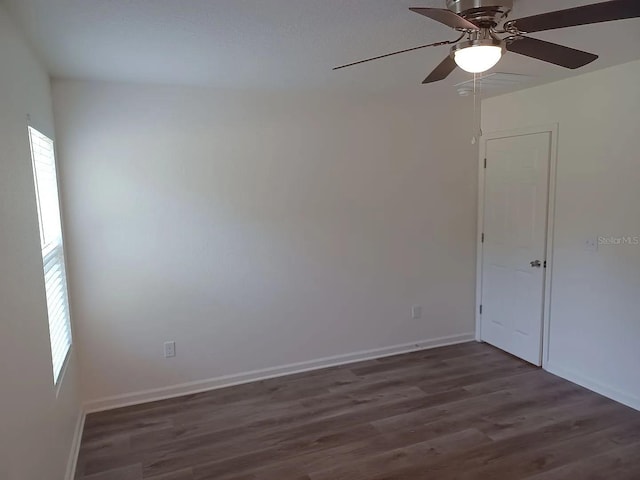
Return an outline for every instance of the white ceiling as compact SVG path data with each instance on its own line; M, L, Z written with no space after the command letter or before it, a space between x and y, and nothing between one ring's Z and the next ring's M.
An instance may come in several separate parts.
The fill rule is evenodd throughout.
M455 31L407 10L411 6L445 6L442 0L3 0L7 7L19 22L54 77L212 86L227 88L279 88L300 89L356 87L363 90L415 87L448 53L447 47L423 50L336 72L331 71L332 66L391 51L455 37ZM574 72L513 54L507 55L495 70L533 75L536 84L640 58L640 20L625 20L619 22L540 33L537 37L597 53L602 57L586 69ZM512 18L590 3L596 0L517 0ZM452 85L470 77L458 71L441 85L420 88L453 90Z

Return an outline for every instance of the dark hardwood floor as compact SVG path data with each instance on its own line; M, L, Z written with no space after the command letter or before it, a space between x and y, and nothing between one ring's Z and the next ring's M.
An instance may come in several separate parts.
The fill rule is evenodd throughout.
M544 480L640 480L640 413L544 372L487 345L468 343L280 378L174 399L89 415L85 426L76 478L80 480L414 480L517 479Z

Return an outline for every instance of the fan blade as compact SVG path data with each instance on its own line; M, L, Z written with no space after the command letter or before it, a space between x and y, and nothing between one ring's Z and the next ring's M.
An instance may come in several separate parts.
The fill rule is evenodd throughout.
M427 84L443 80L449 76L457 67L455 60L449 55L445 60L440 63L436 68L422 83Z
M445 41L428 44L415 47L394 52L378 56L355 62L339 66L333 68L333 70L337 70L353 66L372 61L396 55L430 47L435 47L445 45L450 45L456 43L463 38L464 34L462 36L452 41Z
M640 0L614 0L573 8L527 17L505 23L505 30L514 27L521 33L531 33L562 28L634 18L640 17Z
M423 8L410 8L411 11L415 12L456 29L479 30L479 27L468 21L460 16L449 10L433 8Z
M576 69L584 66L594 61L599 58L597 55L533 38L519 36L506 39L508 51L530 57L570 69Z

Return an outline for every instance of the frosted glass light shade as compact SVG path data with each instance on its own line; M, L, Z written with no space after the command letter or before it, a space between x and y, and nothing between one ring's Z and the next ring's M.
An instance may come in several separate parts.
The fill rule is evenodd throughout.
M454 55L455 61L460 68L470 73L481 73L486 71L493 67L500 61L503 52L501 46L489 45L477 45L461 49L456 51Z

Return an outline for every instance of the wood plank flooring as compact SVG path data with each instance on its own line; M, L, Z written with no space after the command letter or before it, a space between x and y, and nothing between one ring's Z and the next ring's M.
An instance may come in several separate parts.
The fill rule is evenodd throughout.
M76 476L77 480L453 480L486 479L499 480L529 479L534 480L640 480L640 413L531 366L485 344L468 343L253 383L169 400L89 415L86 421Z

